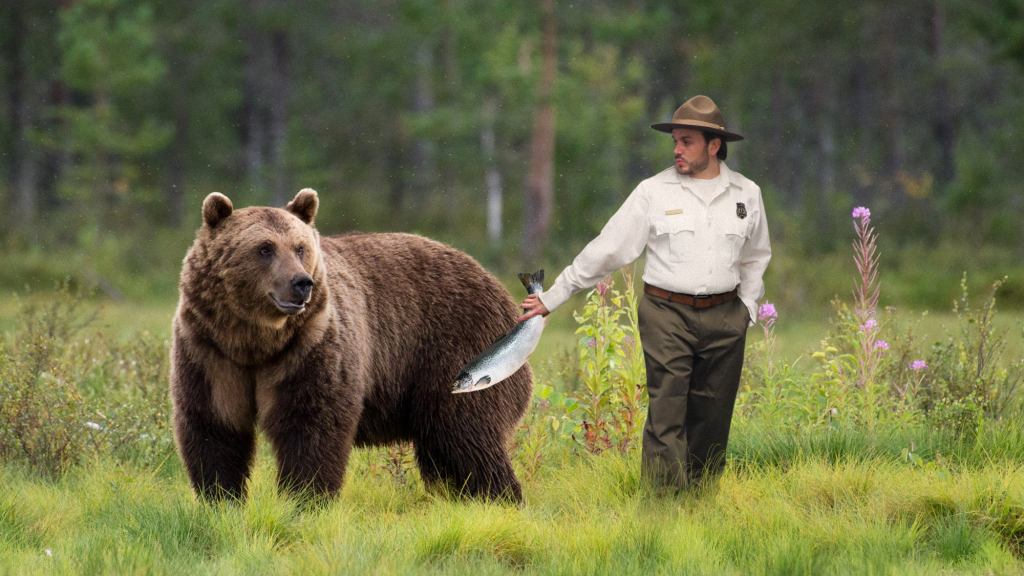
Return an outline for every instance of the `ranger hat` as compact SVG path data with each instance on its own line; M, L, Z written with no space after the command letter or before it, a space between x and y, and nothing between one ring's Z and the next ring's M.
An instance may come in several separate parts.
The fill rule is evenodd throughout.
M684 102L675 112L670 122L652 124L651 127L659 131L670 133L676 128L692 128L720 135L725 142L742 140L743 136L727 130L721 111L712 99L703 95L697 95Z

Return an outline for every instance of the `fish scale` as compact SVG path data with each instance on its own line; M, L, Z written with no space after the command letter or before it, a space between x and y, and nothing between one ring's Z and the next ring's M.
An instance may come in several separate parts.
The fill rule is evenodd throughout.
M508 378L522 367L538 344L547 319L539 315L518 324L468 364L458 375L452 389L453 393L473 392L488 388ZM521 273L517 275L529 294L538 294L543 291L544 270L542 269L531 274Z

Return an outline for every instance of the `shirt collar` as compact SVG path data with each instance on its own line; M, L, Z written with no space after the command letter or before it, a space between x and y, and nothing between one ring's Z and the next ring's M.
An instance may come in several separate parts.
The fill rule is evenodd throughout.
M732 173L725 164L720 162L720 175L713 180L713 191L709 197L706 193L702 193L697 188L691 185L694 180L690 177L681 175L673 169L675 186L680 186L694 196L702 203L706 205L710 205L729 190L730 185L735 183Z

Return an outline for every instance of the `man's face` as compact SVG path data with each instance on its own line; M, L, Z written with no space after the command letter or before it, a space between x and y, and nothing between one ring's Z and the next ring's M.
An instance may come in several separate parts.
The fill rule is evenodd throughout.
M672 131L672 137L675 144L674 148L675 166L678 173L691 176L700 176L709 166L711 153L717 153L717 149L711 152L702 132L698 130L689 128L677 128ZM718 144L717 140L713 140L713 144Z

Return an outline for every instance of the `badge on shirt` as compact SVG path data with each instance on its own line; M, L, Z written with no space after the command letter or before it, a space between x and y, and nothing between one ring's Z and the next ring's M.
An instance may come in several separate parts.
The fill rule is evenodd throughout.
M744 219L747 215L745 204L741 202L736 204L736 214L740 219Z
M683 213L683 209L669 209L671 210L666 210L664 214L667 216L668 215L678 215Z

